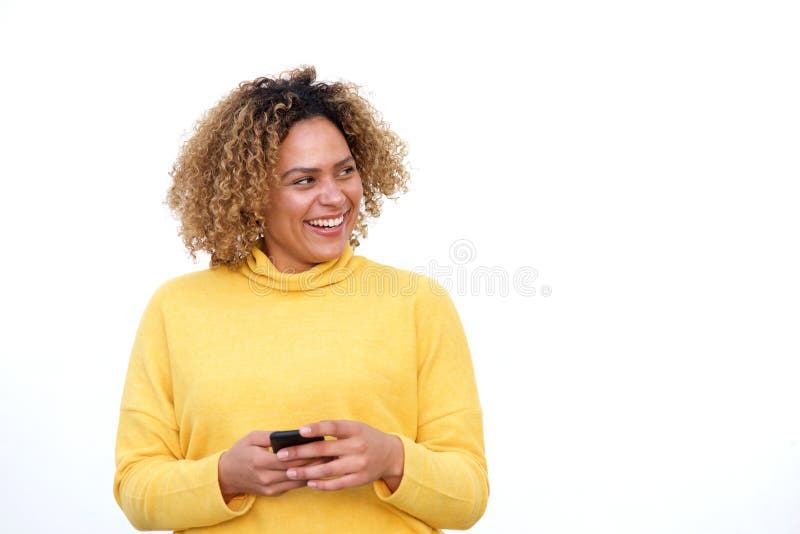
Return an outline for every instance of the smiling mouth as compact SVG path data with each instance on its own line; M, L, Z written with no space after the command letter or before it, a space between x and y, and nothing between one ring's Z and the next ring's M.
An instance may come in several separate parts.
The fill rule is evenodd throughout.
M304 221L304 224L309 226L315 233L335 233L342 228L349 215L351 210L347 210L346 212L335 218L325 218L315 219L308 221Z

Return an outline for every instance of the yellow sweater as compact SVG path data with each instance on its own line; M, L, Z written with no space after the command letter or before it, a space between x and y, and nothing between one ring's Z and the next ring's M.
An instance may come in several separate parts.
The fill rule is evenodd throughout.
M380 265L356 255L349 246L343 256L299 274L280 274L257 247L238 273L221 266L175 278L158 288L147 305L134 342L121 407L116 450L115 499L137 529L219 533L314 532L358 533L435 532L440 528L465 529L476 523L485 509L488 493L481 413L467 343L456 310L444 289L427 277ZM329 493L301 487L278 497L240 496L225 505L218 486L218 457L249 431L291 429L326 418L357 420L402 438L405 455L404 477L394 494L382 482Z

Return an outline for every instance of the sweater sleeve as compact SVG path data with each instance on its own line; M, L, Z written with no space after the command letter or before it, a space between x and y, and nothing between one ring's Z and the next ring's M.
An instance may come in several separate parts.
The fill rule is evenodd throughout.
M225 504L218 483L218 459L225 450L201 459L184 459L180 448L179 431L174 408L167 333L163 312L166 292L163 285L155 293L148 304L140 323L132 350L122 399L116 446L116 471L114 481L114 496L132 525L139 530L174 530L213 525L242 515L250 509L255 499L251 496L239 497Z
M422 520L434 528L469 529L482 515L487 504L489 489L483 441L482 416L470 353L461 323L452 301L444 288L427 278L423 278L415 309L418 350L418 424L416 440L400 435L405 455L404 473L401 483L393 494L380 479L373 484L379 498Z

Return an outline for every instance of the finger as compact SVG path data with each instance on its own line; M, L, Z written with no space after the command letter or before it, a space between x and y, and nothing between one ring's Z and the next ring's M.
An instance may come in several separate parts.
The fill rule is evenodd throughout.
M312 480L343 476L359 473L364 473L367 466L365 459L357 457L349 456L318 464L295 468L288 469L286 473L287 478L301 480Z
M327 420L305 425L299 429L301 435L306 437L325 436L333 436L339 438L350 436L356 430L358 423L353 421L339 420Z
M256 469L266 470L285 471L287 468L287 464L281 460L273 453L264 450L263 454L259 454L253 464Z
M258 456L254 466L258 468L273 470L285 470L291 467L303 466L315 463L321 463L329 461L332 458L317 454L313 450L300 456L293 451L290 451L297 447L289 447L281 449L277 455L262 448Z
M322 458L339 456L345 452L339 440L326 440L281 449L277 454L278 459L285 462L288 460Z
M248 444L257 446L262 447L270 447L270 441L269 437L271 432L269 431L253 431L248 434L245 438Z
M262 488L260 494L269 497L275 497L283 494L290 490L300 488L306 486L306 481L288 480L268 485Z
M286 470L286 478L293 480L309 480L317 478L325 478L343 474L343 472L337 464L338 460L334 460L334 461L321 464L302 467L292 467Z
M298 457L293 457L289 456L289 448L284 448L277 455L264 449L260 449L257 459L254 463L254 467L261 469L284 471L291 467L303 466L316 463L322 463L330 460L330 458L316 455L312 453L308 456Z
M331 460L330 458L312 458L310 459L299 459L288 461L284 461L280 464L286 469L293 467L299 467L324 463Z
M323 480L308 480L307 485L311 488L322 491L332 491L354 487L361 486L369 482L368 478L363 473L353 473L333 479Z
M288 481L290 480L284 470L279 470L266 469L252 473L252 480L255 485L265 488L271 485Z

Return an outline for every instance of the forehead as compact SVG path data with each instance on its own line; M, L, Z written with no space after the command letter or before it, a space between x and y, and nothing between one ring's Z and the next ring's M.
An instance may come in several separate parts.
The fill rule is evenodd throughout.
M321 168L338 162L350 155L350 150L344 137L338 128L327 119L320 116L300 121L292 126L278 149L278 170L284 170L296 166Z

